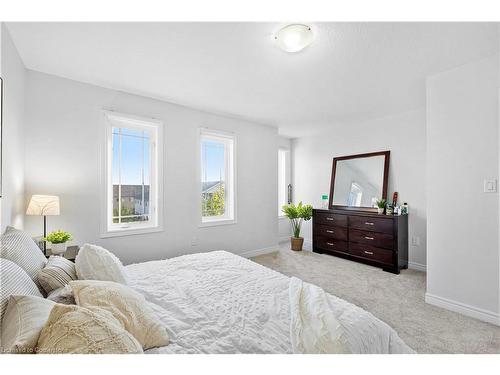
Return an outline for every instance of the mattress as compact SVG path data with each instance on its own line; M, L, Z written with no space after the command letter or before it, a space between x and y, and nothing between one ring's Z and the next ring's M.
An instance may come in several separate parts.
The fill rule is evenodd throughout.
M223 251L186 255L166 260L146 262L127 266L130 286L144 295L168 330L171 340L170 346L148 349L147 353L293 353L290 335L291 316L289 296L290 278L242 257ZM328 293L329 307L342 328L345 341L351 353L412 353L411 349L403 342L392 328L366 311Z

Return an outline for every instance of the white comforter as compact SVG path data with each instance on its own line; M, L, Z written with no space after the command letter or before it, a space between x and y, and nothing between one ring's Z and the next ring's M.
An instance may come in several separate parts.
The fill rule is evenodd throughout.
M300 314L315 315L315 311L297 311L301 283L290 283L291 279L279 273L244 258L222 251L176 257L168 260L147 262L128 266L129 284L145 296L169 331L171 344L165 347L150 349L147 353L282 353L307 352L304 337L297 329L309 328L300 322ZM325 294L330 313L329 320L333 325L331 330L332 338L340 340L331 347L352 353L412 353L411 349L401 340L393 329L364 310L332 295Z

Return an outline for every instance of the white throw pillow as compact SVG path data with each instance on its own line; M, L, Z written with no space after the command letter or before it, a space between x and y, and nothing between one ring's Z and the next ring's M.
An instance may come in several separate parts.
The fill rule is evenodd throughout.
M10 295L31 295L41 297L43 297L37 286L25 271L15 263L6 259L0 258L0 320L2 319L4 312L7 306Z
M0 239L0 257L12 261L25 271L43 293L43 290L38 282L38 272L45 267L47 260L42 251L33 240L28 233L8 226L1 238Z
M121 325L108 311L93 307L88 309L73 305L62 305L56 304L49 315L47 322L40 334L37 346L37 353L42 354L136 354L143 353L140 343L128 332Z
M69 283L69 281L77 279L75 267L75 264L66 258L59 256L51 256L46 265L38 274L38 283L42 286L46 293L50 294L52 291L63 287Z
M35 348L42 329L47 321L51 311L55 304L55 302L40 297L32 296L13 296L9 298L7 307L2 321L1 340L1 345L4 351L8 353L35 353Z
M134 336L141 344L144 349L169 345L169 337L166 329L142 295L131 288L117 283L91 280L78 281L71 281L69 285L72 288L76 304L83 307L98 307L106 310L113 314L114 317L120 321L124 328Z
M127 284L126 270L118 258L113 254L100 246L88 244L84 244L80 249L75 260L76 272L78 279L83 280L92 280L111 281L123 284Z

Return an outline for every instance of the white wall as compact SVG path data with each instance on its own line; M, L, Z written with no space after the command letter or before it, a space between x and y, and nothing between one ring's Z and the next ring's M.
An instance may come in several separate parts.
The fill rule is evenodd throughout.
M9 224L19 228L23 228L24 209L24 133L23 129L24 113L25 78L25 69L6 27L3 23L1 27L2 31L1 36L2 43L1 56L1 73L3 80L3 101L2 158L2 189L1 210L1 231Z
M409 236L419 237L421 246L409 246L410 267L425 269L426 259L426 221L425 176L425 110L417 110L355 124L332 125L331 130L320 135L295 139L292 143L294 200L312 204L316 208L321 207L321 195L329 194L332 162L332 157L370 152L391 150L390 161L388 198L391 199L393 191L399 191L399 202L408 202L410 207L409 228ZM303 227L303 234L310 245L312 235L312 222L306 222Z
M74 233L76 243L89 242L97 243L113 251L126 263L171 257L182 254L222 249L238 253L274 246L278 243L277 192L277 160L278 138L277 129L230 118L218 116L161 101L102 88L28 70L27 78L25 158L26 162L26 198L35 193L60 195L62 216L49 218L49 230L61 228ZM99 155L103 107L121 112L158 118L164 122L164 232L104 239L99 238L100 202L100 164ZM236 153L237 183L237 224L213 227L199 228L199 179L196 166L199 161L196 156L198 129L202 126L234 132L237 138ZM42 223L39 217L26 217L26 228L33 234L40 233Z
M427 136L428 256L427 301L498 324L499 300L499 203L498 193L483 193L483 180L487 178L498 179L499 169L499 65L496 57L468 64L430 77L427 81Z

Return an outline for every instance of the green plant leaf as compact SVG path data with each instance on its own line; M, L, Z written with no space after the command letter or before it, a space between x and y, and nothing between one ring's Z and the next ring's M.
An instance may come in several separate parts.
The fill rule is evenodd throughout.
M290 219L292 225L292 229L294 237L298 238L300 235L301 227L303 220L307 221L311 219L312 215L313 207L310 205L305 205L300 201L296 206L292 203L288 205L284 205L282 208L282 212Z
M72 236L71 233L60 230L49 233L43 240L53 243L53 244L64 243L70 240L71 240Z

